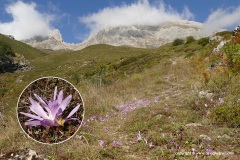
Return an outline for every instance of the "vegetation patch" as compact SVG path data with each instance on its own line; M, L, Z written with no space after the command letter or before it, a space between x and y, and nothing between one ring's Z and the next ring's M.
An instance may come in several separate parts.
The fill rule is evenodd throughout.
M193 36L190 36L186 38L186 44L188 44L194 42L195 40Z
M209 37L204 37L206 38L202 38L197 41L198 44L202 46L204 46L208 44L209 42Z
M184 40L182 39L177 38L177 40L176 38L173 42L173 46L177 46L183 44L184 44Z
M240 127L240 106L231 106L221 105L223 106L219 106L213 109L212 118L214 123L218 125L222 125L221 126L225 125L229 127L236 127L234 128Z

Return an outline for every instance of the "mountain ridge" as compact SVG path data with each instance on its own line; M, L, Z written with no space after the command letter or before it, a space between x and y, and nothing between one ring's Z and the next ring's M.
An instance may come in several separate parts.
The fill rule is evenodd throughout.
M63 41L60 31L57 29L53 30L52 34L47 38L42 38L42 40L39 38L42 41L38 41L33 38L32 40L25 40L24 42L36 48L40 49L63 50L80 50L88 46L96 44L107 44L115 46L130 46L138 48L156 48L161 46L167 43L170 43L174 41L174 39L179 38L184 39L189 36L193 36L195 38L201 38L200 31L202 24L197 22L191 21L180 21L176 22L170 22L157 26L143 25L121 26L114 27L110 26L106 27L102 29L98 32L94 34L92 34L85 40L81 43L77 44L73 44L69 43Z

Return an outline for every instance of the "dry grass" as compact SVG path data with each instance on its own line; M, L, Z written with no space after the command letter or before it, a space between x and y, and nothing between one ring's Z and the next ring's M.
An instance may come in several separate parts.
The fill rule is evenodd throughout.
M234 101L238 98L239 88L238 81L239 75L227 82L231 87L230 91L223 84L223 79L219 73L209 78L209 82L205 83L203 72L209 65L212 62L207 58L208 54L201 54L199 50L194 51L196 55L191 58L184 58L187 53L182 50L185 48L198 48L197 42L191 44L179 46L173 49L168 45L148 53L150 58L155 59L152 65L128 74L116 77L112 83L99 85L89 79L80 79L80 82L75 84L83 97L85 108L85 115L84 119L85 123L75 137L64 143L56 146L52 146L40 145L27 138L21 131L16 121L15 116L14 107L5 112L7 121L6 132L0 132L0 145L1 151L5 152L10 150L27 147L35 150L49 159L172 159L176 158L181 159L192 159L197 155L188 155L176 156L176 152L191 152L193 147L198 152L205 153L207 148L217 152L235 152L233 156L226 155L216 156L198 155L199 159L222 159L226 158L231 159L236 159L239 155L239 128L230 128L223 126L218 126L213 124L209 115L213 109L213 103L209 103L209 99L200 99L197 94L203 90L223 90L224 94L217 92L214 98L214 102L221 96L228 105L232 102L231 97L234 94ZM14 96L17 96L22 87L17 87L14 82L20 75L4 75L2 79L7 83L11 84L13 88L17 88L16 94L9 90L1 100L4 102L14 99L9 105L14 106L15 101ZM53 72L71 81L71 75L81 70L73 67L60 73ZM207 45L204 47L200 47L201 51L206 52L210 50L212 46ZM49 73L52 69L46 70L42 68L38 70L43 75ZM189 123L199 123L203 126L198 127L186 126ZM140 131L142 137L147 139L147 144L144 139L137 141L137 135ZM209 142L201 138L200 135L206 135L212 139ZM136 63L129 62L128 66L136 69ZM24 78L31 74L36 77L36 73L27 72ZM225 134L231 139L217 138ZM114 146L114 141L119 141L121 146ZM104 141L103 146L99 145L99 139ZM59 56L59 60L71 67L70 63L63 62ZM197 99L199 101L199 105L194 104ZM207 108L203 105L207 103L210 106ZM62 65L59 61L57 65ZM10 82L6 82L9 77ZM39 61L36 65L40 65ZM219 88L222 84L223 88ZM22 86L26 84L23 82Z

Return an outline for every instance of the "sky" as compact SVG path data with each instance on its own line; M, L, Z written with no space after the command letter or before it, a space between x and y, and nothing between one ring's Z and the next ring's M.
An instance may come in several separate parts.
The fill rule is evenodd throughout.
M112 26L150 25L154 26L163 24L170 21L189 20L204 23L201 32L204 34L208 34L216 31L222 28L231 29L240 24L240 0L122 0L90 0L86 1L68 0L70 1L62 0L0 0L0 33L14 36L17 40L22 40L31 38L35 36L49 36L54 29L59 29L65 42L74 43L79 43L86 39L91 34L97 32L105 27Z

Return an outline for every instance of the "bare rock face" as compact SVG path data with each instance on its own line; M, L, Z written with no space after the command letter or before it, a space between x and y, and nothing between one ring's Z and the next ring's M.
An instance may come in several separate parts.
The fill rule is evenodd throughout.
M42 49L47 49L58 50L63 49L76 50L80 50L88 46L96 44L107 44L115 46L120 46L124 45L131 46L139 48L154 48L159 47L167 43L173 42L177 38L181 38L183 39L189 36L193 36L195 38L200 38L200 29L202 25L201 23L190 21L181 21L177 22L172 22L166 23L160 26L149 26L143 25L145 26L139 25L129 26L109 27L102 29L98 33L90 35L88 39L79 44L70 44L63 41L60 31L58 29L54 30L48 38L41 41L25 41L29 44L34 47Z
M62 36L59 30L58 29L54 29L56 30L53 30L49 37L43 37L39 36L31 38L31 39L26 40L22 41L32 46L33 47L40 49L44 49L59 50L65 50L72 49L73 45L65 42L63 41Z
M75 50L78 50L94 44L107 44L117 46L125 45L140 48L154 48L159 47L167 43L173 42L177 38L185 38L189 36L192 36L196 38L200 37L199 31L201 27L201 23L194 22L190 21L182 21L178 22L172 23L167 23L160 26L138 26L140 25L132 26L110 27L103 29L96 34L91 36L77 47Z

